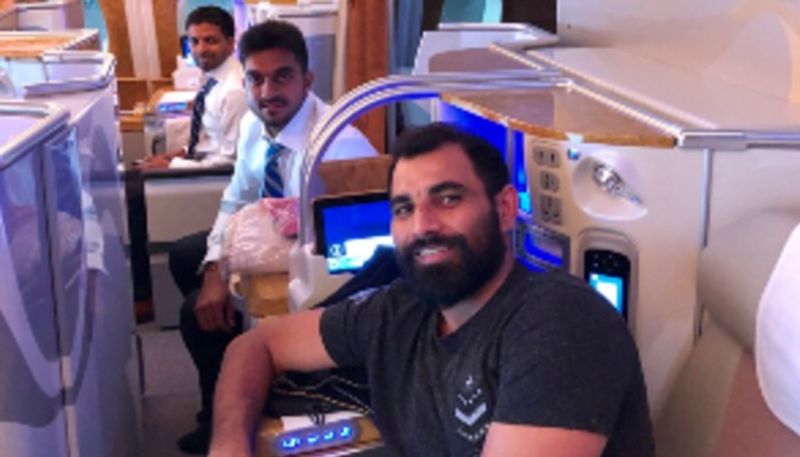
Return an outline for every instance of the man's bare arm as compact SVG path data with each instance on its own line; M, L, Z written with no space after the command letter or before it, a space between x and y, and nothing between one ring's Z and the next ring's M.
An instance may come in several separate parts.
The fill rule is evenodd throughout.
M551 427L544 427L506 424L494 422L490 426L484 446L482 457L535 457L539 456L556 457L597 457L601 455L607 441L605 436L585 431Z
M213 421L213 434L210 456L217 457L251 456L252 451L252 438L266 400L269 386L274 376L286 371L311 371L335 367L325 348L319 330L322 310L312 310L277 319L268 320L237 338L231 343L226 351L215 395Z

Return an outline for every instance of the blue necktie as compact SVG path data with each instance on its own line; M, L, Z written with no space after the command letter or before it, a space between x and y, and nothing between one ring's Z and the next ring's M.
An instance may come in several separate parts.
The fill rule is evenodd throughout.
M194 100L190 128L191 128L189 142L187 150L187 155L189 158L193 158L195 154L195 148L199 140L199 135L202 124L202 119L205 109L205 98L218 81L211 77L202 87L198 92Z
M263 186L261 193L261 197L281 198L284 196L283 189L283 180L279 168L278 160L284 148L282 144L272 142L267 149L265 162Z

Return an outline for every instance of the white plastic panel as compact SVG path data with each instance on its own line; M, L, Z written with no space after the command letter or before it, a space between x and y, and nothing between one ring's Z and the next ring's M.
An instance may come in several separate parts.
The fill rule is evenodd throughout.
M66 424L62 398L63 390L56 315L56 301L52 290L47 223L47 214L43 191L38 184L42 181L41 145L35 143L23 151L17 151L15 162L0 168L0 340L4 353L0 360L0 375L4 380L0 393L0 455L30 457L67 456Z
M429 62L433 56L443 52L471 48L485 48L496 42L526 42L531 47L542 47L556 45L559 38L550 33L532 26L523 26L516 24L477 24L463 23L461 24L440 24L440 30L423 32L416 55L412 74L428 74Z
M290 312L307 309L326 298L354 276L349 273L344 273L332 275L328 272L326 259L322 256L315 255L313 243L309 243L301 246L299 242L295 242L290 251L289 258L290 282L288 288L288 303Z
M127 376L126 367L133 356L130 350L130 337L134 329L130 275L123 246L122 188L118 177L119 137L115 119L113 81L99 77L94 84L73 87L65 94L54 84L39 92L35 100L67 107L70 114L68 135L44 143L45 176L38 186L43 188L52 212L50 240L54 254L53 268L59 319L59 349L63 365L61 370L67 414L67 435L72 455L91 457L118 455L132 457L138 455L137 409L133 379ZM76 66L72 70L86 70L85 74L71 74L90 81L97 73L94 63L88 60L85 67Z
M79 296L78 312L75 317L75 335L69 352L73 391L70 401L74 403L75 419L74 431L81 456L118 455L132 457L138 454L138 441L135 397L131 397L133 379L126 377L126 366L133 355L130 351L129 339L134 329L130 276L122 241L123 232L122 187L117 174L119 140L114 119L114 104L113 87L109 85L100 89L52 96L52 100L70 107L75 138L75 155L70 163L77 167L80 180L80 206L83 222L85 253L85 286ZM116 198L105 198L109 189ZM57 180L59 192L63 192L61 180Z
M800 182L797 178L800 173L800 151L780 150L752 150L746 151L715 153L713 171L711 183L709 239L713 240L714 235L739 219L766 209L775 209L800 211Z
M0 131L0 144L6 144L14 138L19 136L36 125L38 121L37 119L25 116L3 116L3 127Z
M648 106L686 121L686 128L753 129L796 131L800 121L800 104L756 92L745 87L723 81L709 74L699 73L639 56L622 49L600 48L558 48L534 54L546 60L622 94L642 105ZM745 151L715 151L712 160L709 200L710 209L708 233L709 237L724 227L749 214L766 208L785 209L800 209L800 185L794 177L800 172L800 151L762 149Z
M6 48L13 51L13 41L22 40L34 43L38 40L44 40L46 44L51 39L63 40L66 36L69 40L60 45L55 45L36 56L18 57L0 57L0 67L16 86L17 92L21 94L24 86L40 84L46 82L62 82L79 78L85 83L104 77L113 71L114 61L111 55L90 51L68 51L77 47L84 47L98 40L98 32L94 30L72 30L68 32L24 32L4 31L0 32L0 36ZM80 62L75 61L78 56L83 56Z
M17 28L20 30L59 30L83 28L84 24L84 6L82 0L49 0L40 2L21 4L17 4Z
M626 49L645 57L670 64L749 88L756 91L797 102L800 98L800 3L786 0L708 0L700 2L688 0L560 0L558 4L558 34L569 45L592 46L612 46Z
M146 201L149 241L153 243L174 241L184 236L204 230L209 230L213 224L218 210L223 191L230 181L230 176L203 176L205 177L162 179L153 179L145 181L145 197Z
M748 128L753 129L779 126L785 128L800 124L800 105L739 86L710 75L663 63L617 48L556 48L534 53L544 60L621 93L641 103L684 120L689 126L712 128Z
M629 310L630 326L640 352L652 413L657 416L692 344L692 332L697 301L695 289L698 257L701 244L701 217L703 158L701 152L612 146L546 140L526 136L526 163L532 205L537 209L533 219L543 227L571 238L570 272L581 277L582 249L609 248L605 245L592 244L597 237L591 234L604 233L624 240L636 250L631 261L636 270L632 274L631 301L633 308ZM618 172L641 200L640 204L609 195L598 186L587 169L597 162L606 163ZM546 217L541 203L543 198L557 199L559 206L558 218ZM544 189L538 177L543 170L558 178L558 189ZM539 164L534 156L537 148L551 152L559 159Z

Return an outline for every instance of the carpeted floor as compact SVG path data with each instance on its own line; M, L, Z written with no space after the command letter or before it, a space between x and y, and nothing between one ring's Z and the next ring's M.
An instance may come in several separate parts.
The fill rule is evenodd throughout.
M187 456L177 448L176 441L178 437L193 429L195 425L194 415L198 411L200 403L196 372L177 330L161 330L154 324L147 324L137 327L141 336L144 367L145 391L143 397L142 420L142 457L182 457Z

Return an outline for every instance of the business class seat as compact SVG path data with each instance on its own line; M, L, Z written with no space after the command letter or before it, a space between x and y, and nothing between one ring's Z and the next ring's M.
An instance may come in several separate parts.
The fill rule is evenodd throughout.
M793 229L800 224L800 214L765 212L742 220L714 238L701 255L699 278L699 298L707 313L702 332L669 397L663 412L655 423L657 455L661 457L699 457L703 456L726 457L783 457L800 455L800 437L776 417L765 402L757 375L754 348L756 333L757 313L763 292ZM800 297L800 283L791 286ZM800 351L800 346L789 349Z
M374 157L324 162L319 165L318 172L321 183L319 190L325 196L348 194L354 194L385 190L388 178L388 168L392 157L386 153ZM238 275L234 279L234 288L244 300L248 311L252 317L260 318L270 315L283 314L288 311L287 294L287 286L289 279L287 274L268 274Z
M233 169L232 165L215 168L176 170L153 170L142 173L130 170L126 173L126 189L128 208L131 265L134 273L134 293L136 300L152 300L157 324L162 327L174 327L178 325L179 311L183 298L173 281L168 268L168 251L172 242L184 236L211 228L218 210L221 196L230 179Z

